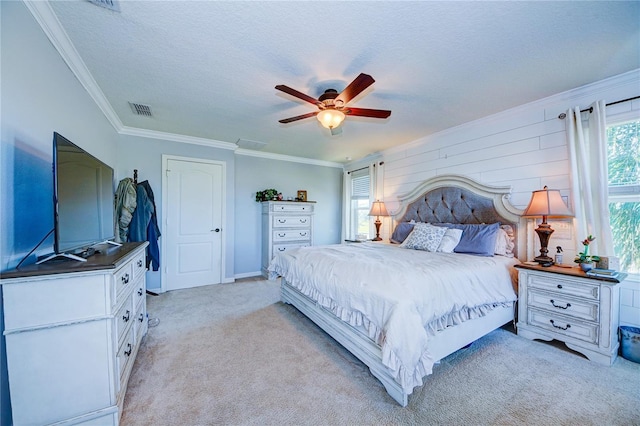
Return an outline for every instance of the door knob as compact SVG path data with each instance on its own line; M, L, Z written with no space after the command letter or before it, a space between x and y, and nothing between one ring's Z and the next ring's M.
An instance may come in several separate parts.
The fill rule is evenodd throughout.
M217 232L220 232L220 228L217 228L211 231Z

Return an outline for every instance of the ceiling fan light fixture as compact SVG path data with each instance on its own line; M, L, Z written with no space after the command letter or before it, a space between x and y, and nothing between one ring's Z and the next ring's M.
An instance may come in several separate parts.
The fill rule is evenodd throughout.
M324 128L330 129L338 127L342 122L345 118L345 114L339 110L333 109L326 109L321 111L317 114L317 118Z

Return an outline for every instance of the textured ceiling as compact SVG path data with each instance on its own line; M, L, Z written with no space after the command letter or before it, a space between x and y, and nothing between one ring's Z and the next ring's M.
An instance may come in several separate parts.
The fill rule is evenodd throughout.
M262 151L341 163L417 139L429 134L640 67L640 2L387 2L121 1L119 13L99 7L85 1L55 1L50 4L88 69L124 126L235 143L239 138L267 143ZM281 83L317 98L327 87L341 90L361 72L374 76L376 83L348 104L355 107L393 110L390 119L347 117L340 134L333 136L313 118L284 125L277 120L314 111L314 106L273 89ZM128 102L151 105L153 118L134 116Z

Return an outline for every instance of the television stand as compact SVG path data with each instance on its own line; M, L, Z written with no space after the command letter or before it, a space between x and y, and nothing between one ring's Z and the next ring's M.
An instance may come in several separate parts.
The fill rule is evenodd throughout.
M78 261L84 262L88 261L86 259L76 255L69 253L60 253L58 254L52 254L49 256L36 262L38 265L57 258L62 257Z

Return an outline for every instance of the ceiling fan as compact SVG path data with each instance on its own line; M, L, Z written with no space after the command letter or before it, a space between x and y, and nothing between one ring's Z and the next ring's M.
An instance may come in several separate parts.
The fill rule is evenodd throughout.
M328 89L317 99L284 85L278 85L274 88L298 98L315 105L319 108L319 111L279 120L280 123L287 123L316 116L322 125L332 131L340 125L347 115L376 118L386 118L391 115L391 111L385 110L347 107L346 104L376 81L368 74L360 73L340 94L334 89Z

